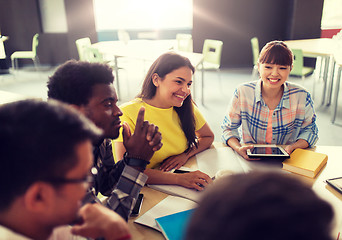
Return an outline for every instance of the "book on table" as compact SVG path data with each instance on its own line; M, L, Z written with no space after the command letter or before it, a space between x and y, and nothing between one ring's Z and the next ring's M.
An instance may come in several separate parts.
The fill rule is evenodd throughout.
M162 233L167 240L179 240L184 239L186 231L187 226L191 216L194 211L194 209L189 209L191 210L188 210L176 213L158 218L155 219L156 222L160 229L161 229Z
M296 149L290 154L290 158L286 159L283 163L283 169L291 172L306 176L311 178L315 178L316 176L325 165L327 162L328 156L325 154L303 149Z

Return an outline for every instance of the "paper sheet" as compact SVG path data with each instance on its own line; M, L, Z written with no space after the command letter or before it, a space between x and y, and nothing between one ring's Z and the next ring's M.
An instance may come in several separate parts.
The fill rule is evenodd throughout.
M198 202L202 192L198 191L194 189L191 189L176 185L172 185L152 184L148 184L147 186L154 189L168 194L185 198L193 201Z
M157 230L161 231L157 225L155 219L161 217L175 213L180 212L198 207L196 202L183 198L174 196L168 196L140 217L133 222L137 223L142 224Z
M229 147L218 148L208 149L196 155L197 162L199 170L207 174L211 177L214 177L219 170L229 170L234 173L243 173L249 171L248 165L244 163L243 159L239 156Z

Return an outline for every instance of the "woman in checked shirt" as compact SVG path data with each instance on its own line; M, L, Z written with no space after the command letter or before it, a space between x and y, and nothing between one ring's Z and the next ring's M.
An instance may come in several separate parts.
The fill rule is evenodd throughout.
M222 138L223 142L231 147L243 157L248 160L251 160L247 155L247 149L253 148L253 144L276 144L289 145L284 149L290 154L295 148L304 148L311 147L318 141L318 130L316 124L316 115L314 110L313 101L309 92L300 86L286 81L287 80L293 65L293 53L283 41L271 41L265 45L260 54L258 62L258 67L260 78L258 81L249 82L241 85L236 89L221 126L223 131ZM242 147L241 142L247 144Z

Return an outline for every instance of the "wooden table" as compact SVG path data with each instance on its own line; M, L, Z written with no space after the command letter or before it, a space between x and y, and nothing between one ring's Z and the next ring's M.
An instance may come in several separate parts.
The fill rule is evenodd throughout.
M308 178L303 176L291 173L279 169L276 171L280 171L286 174L290 174L310 185L317 194L331 204L335 211L336 226L334 227L332 235L336 238L338 232L342 230L342 195L324 183L324 180L331 178L342 176L342 161L340 156L342 155L342 146L316 146L314 150L318 152L328 154L328 160L327 164L315 179ZM163 235L159 232L150 228L132 222L137 218L131 218L129 221L129 227L134 240L144 240L164 239ZM150 209L169 195L146 187L141 190L145 197L142 206L140 216ZM191 167L197 166L195 156L187 162L186 166ZM258 168L260 165L257 164L253 167L253 163L245 161L253 168ZM220 143L215 143L215 147L225 147Z
M162 234L162 233L151 228L138 224L134 223L134 220L138 218L168 196L170 196L168 194L161 192L145 186L142 190L143 191L140 192L144 194L144 198L143 202L139 216L132 218L130 218L128 222L130 231L132 235L132 239L135 240L150 240L165 239ZM195 157L191 157L185 165L186 167L190 167L197 168L197 164L196 159Z
M322 105L326 103L328 105L330 104L331 92L329 89L331 89L332 80L328 82L329 64L332 60L332 56L335 50L336 50L335 45L333 40L328 38L319 38L317 39L312 39L290 40L285 42L289 48L294 49L302 49L304 57L310 57L314 58L321 57L325 63L324 66L323 75L322 79L323 79L322 101ZM330 86L327 88L327 84ZM312 94L314 95L314 91ZM327 97L327 102L326 100Z

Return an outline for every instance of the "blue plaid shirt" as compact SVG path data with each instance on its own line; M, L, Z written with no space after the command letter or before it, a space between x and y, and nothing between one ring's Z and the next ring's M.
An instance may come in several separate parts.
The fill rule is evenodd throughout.
M235 91L229 107L222 123L221 127L223 131L222 138L223 142L227 144L227 140L233 137L240 139L245 143L252 144L266 144L266 133L269 115L270 110L262 98L261 87L261 80L241 84ZM283 95L278 105L274 110L272 118L272 144L291 144L300 139L306 140L310 148L318 141L318 129L316 125L316 115L310 93L300 86L289 82L285 82Z

